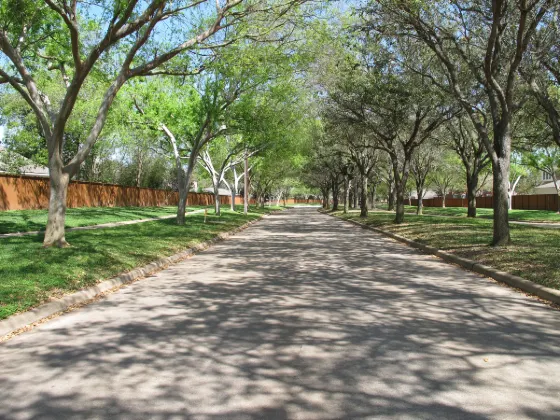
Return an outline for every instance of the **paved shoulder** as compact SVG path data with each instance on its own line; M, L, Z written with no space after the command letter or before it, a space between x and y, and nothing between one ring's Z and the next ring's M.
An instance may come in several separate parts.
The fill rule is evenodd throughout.
M308 209L296 209L269 217L232 238L184 262L130 286L97 303L61 317L0 345L0 418L13 419L107 418L130 419L337 419L348 418L551 419L560 417L560 313L516 292L383 237Z

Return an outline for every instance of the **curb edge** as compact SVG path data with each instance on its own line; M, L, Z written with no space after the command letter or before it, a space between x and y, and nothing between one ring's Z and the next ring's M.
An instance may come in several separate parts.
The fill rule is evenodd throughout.
M89 287L75 292L58 299L42 304L37 307L24 312L13 315L0 321L0 343L18 334L20 330L29 330L46 320L68 311L74 306L85 306L97 298L113 290L117 290L133 282L150 276L209 248L213 245L226 239L242 231L269 215L267 214L248 222L229 231L219 233L214 237L168 257L162 257L144 266L136 268L128 272L120 274Z
M541 298L556 304L560 304L560 290L553 289L545 286L540 285L524 278L481 264L473 260L467 259L409 239L393 233L352 220L346 220L325 212L319 212L335 218L344 222L348 222L355 225L381 234L406 244L423 252L440 258L447 262L455 264L467 270L493 279L499 282L504 283L528 293L535 295Z

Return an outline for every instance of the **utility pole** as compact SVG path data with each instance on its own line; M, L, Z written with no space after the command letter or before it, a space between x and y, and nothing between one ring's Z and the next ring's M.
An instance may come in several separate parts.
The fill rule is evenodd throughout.
M247 215L248 213L248 201L249 197L248 190L249 185L248 178L248 156L246 152L245 156L244 165L244 173L245 171L244 180L244 214Z

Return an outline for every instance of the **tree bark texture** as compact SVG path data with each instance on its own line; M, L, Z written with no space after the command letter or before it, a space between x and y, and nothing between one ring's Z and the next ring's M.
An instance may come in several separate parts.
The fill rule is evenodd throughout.
M478 184L478 175L467 175L467 202L468 208L467 213L467 217L475 218L477 213L476 202L476 192Z
M348 213L349 208L350 182L347 176L344 179L344 214Z
M367 217L368 213L367 192L367 187L368 179L366 175L362 175L361 186L360 207L360 217Z
M506 158L498 158L497 161L492 163L493 177L493 207L494 211L493 224L493 238L492 245L497 246L507 245L511 241L509 225L509 199L508 195L509 183L509 154Z
M396 210L395 223L399 224L403 222L404 220L405 209L404 202L405 198L404 195L404 186L402 182L398 182L400 183L396 183Z
M417 189L417 212L416 210L417 215L422 215L423 213L423 197L424 193L423 186Z
M338 211L339 203L339 186L337 182L333 180L332 184L333 198L333 202L332 211Z
M66 247L68 244L65 239L65 216L67 205L67 193L70 176L62 171L61 165L54 163L50 165L50 192L47 225L43 245L45 247L57 246L58 247Z

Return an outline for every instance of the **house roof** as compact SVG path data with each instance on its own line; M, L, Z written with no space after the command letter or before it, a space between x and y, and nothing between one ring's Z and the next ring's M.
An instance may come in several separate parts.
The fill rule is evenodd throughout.
M49 176L49 169L44 166L36 164L29 159L19 154L2 149L0 149L0 173L47 177Z
M219 191L219 195L231 195L231 192L228 190L223 188L219 188L218 191ZM205 188L201 191L208 193L214 193L214 191L212 187L207 187L209 188Z
M555 188L555 186L554 182L548 182L550 183L543 184L539 186L535 187L535 189ZM560 179L558 182L557 180L557 184L560 188Z

